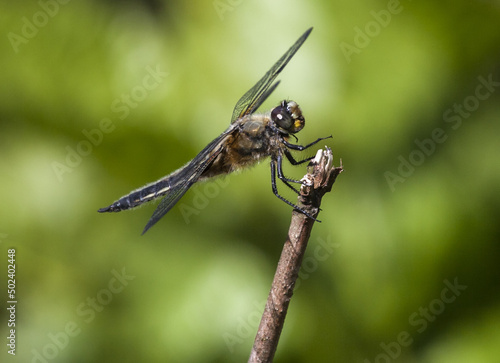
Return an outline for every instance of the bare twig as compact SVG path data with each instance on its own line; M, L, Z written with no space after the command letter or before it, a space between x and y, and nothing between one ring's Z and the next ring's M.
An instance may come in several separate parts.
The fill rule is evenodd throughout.
M253 363L268 363L272 362L283 326L289 304L314 222L315 221L294 209L288 236L283 248L265 308L248 362ZM318 215L322 197L326 193L330 191L336 178L342 171L342 165L336 168L332 164L332 155L331 151L327 146L326 150L319 150L315 157L308 166L308 173L304 176L298 205L314 217Z

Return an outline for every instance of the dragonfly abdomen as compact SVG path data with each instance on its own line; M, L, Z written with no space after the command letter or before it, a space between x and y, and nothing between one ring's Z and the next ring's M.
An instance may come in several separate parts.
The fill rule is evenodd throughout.
M107 207L99 209L98 212L117 212L133 208L150 201L154 199L167 193L171 188L170 182L170 178L168 179L164 179L145 186L134 191L122 197Z

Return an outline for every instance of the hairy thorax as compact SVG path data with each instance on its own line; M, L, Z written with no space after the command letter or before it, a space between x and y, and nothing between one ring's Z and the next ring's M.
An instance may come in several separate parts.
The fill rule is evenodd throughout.
M272 130L269 125L271 121L269 115L248 115L236 121L234 125L235 131L228 138L221 153L215 158L211 166L202 174L201 178L206 178L225 173L229 173L247 166L257 163L262 159L276 153L280 147L278 137Z

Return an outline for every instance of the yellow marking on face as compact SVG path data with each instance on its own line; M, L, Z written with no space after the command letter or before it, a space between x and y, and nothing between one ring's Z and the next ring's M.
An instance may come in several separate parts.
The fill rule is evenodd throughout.
M305 123L301 120L298 119L294 122L294 126L295 130L299 131L303 128L304 124Z

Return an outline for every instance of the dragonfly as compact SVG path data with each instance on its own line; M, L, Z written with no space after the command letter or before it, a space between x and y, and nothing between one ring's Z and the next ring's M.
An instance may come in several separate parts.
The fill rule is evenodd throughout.
M98 210L98 212L118 212L130 209L158 198L163 197L141 234L146 232L174 207L174 206L194 183L236 171L257 163L265 158L270 157L272 191L276 197L310 218L317 220L308 213L279 194L276 182L276 176L288 187L298 194L300 193L291 183L301 184L302 182L284 176L282 164L285 157L293 166L308 162L312 157L296 161L290 150L302 151L331 136L320 138L304 146L289 142L291 136L298 142L295 134L304 128L305 120L298 104L290 100L282 100L278 106L263 115L254 113L277 87L280 81L273 82L312 32L312 27L305 32L256 84L239 99L233 110L230 126L219 136L212 141L193 159L181 168L162 178L129 193L108 206Z

